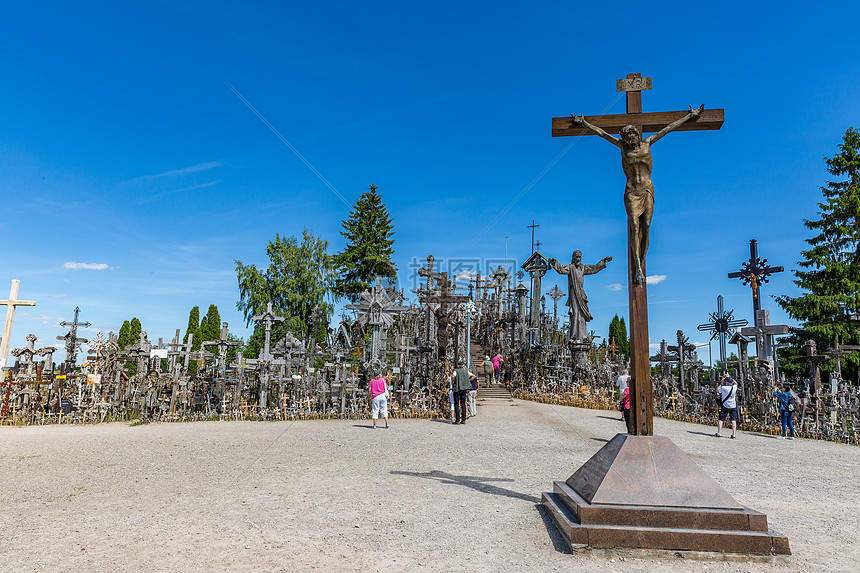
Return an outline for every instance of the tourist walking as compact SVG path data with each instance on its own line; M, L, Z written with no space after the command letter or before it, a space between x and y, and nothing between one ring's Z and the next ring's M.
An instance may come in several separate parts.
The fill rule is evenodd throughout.
M491 358L489 356L485 356L484 360L478 365L476 369L484 375L485 382L487 387L492 383L493 375L494 371Z
M782 387L776 386L774 394L777 400L780 416L782 433L779 439L786 439L793 440L794 436L793 415L796 409L796 398L787 387ZM787 429L790 429L790 436L786 436Z
M723 424L728 418L731 422L732 431L731 438L736 438L736 429L738 417L737 404L737 382L727 374L724 374L720 387L718 389L718 399L720 403L720 410L718 418L716 437L721 437L721 432Z
M385 422L385 428L389 428L388 419L388 395L387 380L381 376L381 371L378 370L374 372L374 377L370 382L368 386L368 400L371 406L371 413L373 429L377 429L377 420L381 412L381 414Z
M496 354L492 359L492 363L494 372L494 383L498 384L501 383L500 370L500 365L504 361L500 355Z
M624 369L621 375L617 378L616 384L618 388L619 394L619 399L624 390L628 388L630 377L629 373L629 369Z
M472 375L465 367L465 363L459 360L458 366L454 371L450 378L452 387L454 408L454 424L465 424L468 415L467 412L466 400L467 394L471 388L471 384L470 379Z
M624 369L621 375L617 378L616 384L618 388L618 392L619 400L623 399L624 390L628 389L629 381L630 378L628 369ZM621 418L626 420L629 428L629 411L628 414L625 414L626 418ZM629 401L629 392L628 394L628 403ZM629 403L628 408L629 410Z
M475 373L470 373L470 379L471 387L467 394L468 412L468 416L476 416L476 396L478 388L478 377Z
M621 397L618 405L618 409L623 413L623 419L626 424L628 434L632 434L631 425L630 407L629 392L629 387L625 387L621 393Z

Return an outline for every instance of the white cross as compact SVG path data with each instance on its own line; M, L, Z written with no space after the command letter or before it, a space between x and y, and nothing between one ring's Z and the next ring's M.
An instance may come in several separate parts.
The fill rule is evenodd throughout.
M0 341L0 367L5 367L11 342L11 334L14 315L17 306L36 306L36 301L29 301L17 300L17 297L20 281L13 279L11 285L10 295L8 300L0 300L0 305L7 305L7 310L5 324L2 341Z

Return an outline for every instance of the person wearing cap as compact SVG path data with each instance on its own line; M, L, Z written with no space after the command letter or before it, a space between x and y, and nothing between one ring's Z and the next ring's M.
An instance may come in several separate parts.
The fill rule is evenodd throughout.
M464 424L467 418L466 401L467 394L471 389L472 386L470 380L473 375L465 368L465 364L462 360L458 362L458 366L451 375L450 379L452 387L454 403L454 424Z
M737 403L737 391L738 385L736 381L727 374L724 374L721 385L718 389L718 399L720 403L720 410L718 420L716 437L721 437L721 432L723 424L727 418L731 421L732 431L731 438L736 438L736 427L738 418Z
M381 374L380 369L373 372L374 377L370 382L368 386L368 400L371 406L373 430L377 428L377 420L381 412L385 424L385 429L389 428L387 399L388 395L387 380Z

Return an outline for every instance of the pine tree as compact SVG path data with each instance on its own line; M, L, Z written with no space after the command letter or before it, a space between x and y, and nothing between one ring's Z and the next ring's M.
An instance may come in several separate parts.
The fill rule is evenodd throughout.
M370 288L375 281L377 274L392 281L396 279L396 267L392 261L393 253L393 224L376 186L371 184L368 191L364 192L356 202L348 219L342 222L343 228L341 235L346 239L347 243L343 251L333 256L333 261L340 274L333 289L336 296L346 297L355 303L360 297L360 293Z
M848 128L837 153L833 158L825 158L828 173L843 180L827 181L821 190L825 200L819 204L819 219L805 220L804 225L817 234L806 241L811 247L801 252L803 259L797 263L802 270L796 270L794 283L805 292L797 297L780 296L776 298L777 303L793 318L801 322L801 328L794 330L790 339L796 351L787 354L802 354L803 345L807 339L815 339L819 353L830 347L837 341L842 344L860 344L860 331L852 318L860 309L860 133L854 128ZM860 355L856 352L843 359L843 376L854 377L860 364ZM782 368L788 373L805 370L803 363L785 363ZM825 370L833 369L836 364L831 361L822 365Z
M197 337L196 332L199 327L200 316L199 318L199 306L194 306L191 310L189 314L188 325L183 339L183 343L187 343L190 334L194 334L195 340Z
M135 317L133 317L130 323L130 335L133 342L137 342L139 339L142 331L142 327L140 321Z
M629 357L629 346L625 321L616 314L610 323L609 330L609 339L612 340L614 338L616 346L619 352L625 357Z
M207 327L204 329L201 321L201 342L207 341L220 340L221 324L221 320L219 312L216 305L213 304L209 306L207 314L204 318ZM210 352L217 353L217 347L207 345L206 350Z
M625 357L629 357L630 355L629 343L626 326L625 319L622 317L620 317L619 322L620 322L620 326L619 330L621 338L619 345L620 350Z
M130 334L131 330L130 323L127 319L122 325L119 332L117 340L117 345L120 349L124 349L134 342Z
M142 329L140 325L140 321L135 317L129 322L128 333L128 344L125 346L130 346L140 340L140 333ZM125 369L129 376L134 376L137 372L137 362L127 362ZM120 329L120 333L122 333L122 329Z

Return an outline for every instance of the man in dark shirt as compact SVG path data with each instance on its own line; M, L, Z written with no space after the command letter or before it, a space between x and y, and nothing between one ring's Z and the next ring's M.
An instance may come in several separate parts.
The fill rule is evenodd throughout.
M465 362L459 361L457 370L456 368L451 376L452 387L454 402L454 414L455 412L454 424L465 424L467 416L467 408L466 403L467 395L472 387L470 380L472 375L465 367Z

